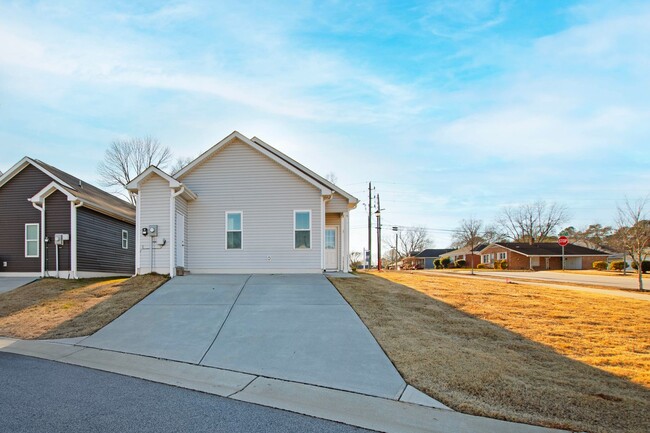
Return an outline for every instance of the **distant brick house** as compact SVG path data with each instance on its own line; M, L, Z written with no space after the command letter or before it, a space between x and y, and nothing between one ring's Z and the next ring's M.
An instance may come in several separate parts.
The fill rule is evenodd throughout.
M491 268L496 260L507 260L508 268L514 270L557 270L562 269L562 247L556 243L539 243L531 245L527 243L517 243L500 242L491 244L480 251L480 263ZM592 269L594 261L606 261L609 253L573 244L569 244L564 249L565 269Z

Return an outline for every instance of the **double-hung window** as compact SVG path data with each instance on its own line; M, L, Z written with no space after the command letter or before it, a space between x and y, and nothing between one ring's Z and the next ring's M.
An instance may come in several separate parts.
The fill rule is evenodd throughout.
M226 212L226 249L243 249L243 230L242 211L236 211L234 212Z
M500 252L496 254L498 255L497 256L498 260L506 260L507 258L507 252Z
M39 223L29 223L25 225L25 257L31 258L35 258L39 257L39 249L40 244L39 231Z
M123 249L128 249L128 231L126 230L122 230L121 233L122 250Z
M492 262L492 254L485 254L483 255L482 256L482 263L485 264L491 264Z
M296 210L294 213L294 249L311 249L311 210L301 211Z

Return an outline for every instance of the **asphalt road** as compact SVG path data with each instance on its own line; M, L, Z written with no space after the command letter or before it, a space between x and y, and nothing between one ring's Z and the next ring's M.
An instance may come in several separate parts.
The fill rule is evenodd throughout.
M184 389L105 372L7 353L0 353L0 432L20 433L25 432L139 432L226 432L230 433L247 432L322 432L327 433L370 432L366 430L333 422Z

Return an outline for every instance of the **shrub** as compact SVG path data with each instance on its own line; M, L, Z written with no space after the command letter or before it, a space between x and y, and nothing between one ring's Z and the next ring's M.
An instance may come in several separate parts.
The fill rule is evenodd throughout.
M608 265L606 261L594 261L592 265L593 268L600 271L603 271L607 269Z
M460 259L456 261L456 266L460 268L462 268L466 266L466 260L462 259Z
M609 269L612 270L621 271L625 268L627 267L627 263L625 263L621 260L615 260L617 261L612 261L609 266Z
M641 267L642 273L646 273L646 272L650 271L650 261L643 261ZM633 269L638 270L638 264L635 260L632 264Z
M506 268L503 268L503 263L507 262L504 260L495 260L493 264L494 265L494 269L505 269L507 268L507 264L506 263Z
M500 266L502 267L500 268L504 270L508 269L509 265L507 261L506 260L502 260Z
M448 268L450 263L451 263L451 259L449 257L445 257L441 259L441 264L443 268Z
M457 267L456 263L454 262L450 262L448 266L449 269L452 269Z
M435 259L433 262L435 269L442 269L441 259Z
M481 263L477 265L477 269L485 269L488 267L485 264Z

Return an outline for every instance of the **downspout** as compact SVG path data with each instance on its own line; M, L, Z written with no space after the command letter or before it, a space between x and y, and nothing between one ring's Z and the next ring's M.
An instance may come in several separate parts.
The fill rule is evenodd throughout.
M325 272L325 228L326 211L325 206L327 202L331 201L332 197L333 197L334 191L330 191L329 195L322 195L321 212L321 266L322 272Z
M169 263L170 268L169 273L172 278L176 276L176 262L175 258L176 252L176 231L175 212L176 214L175 198L182 194L185 190L185 186L181 185L180 189L174 192L172 189L170 200L170 240Z
M83 202L79 200L78 203L72 202L72 206L71 209L72 213L71 218L72 219L71 224L71 266L72 278L76 279L78 278L77 271L77 213L77 209L82 206L83 206Z
M45 221L44 206L39 206L34 202L30 201L35 209L36 208L41 214L41 221L39 235L40 239L41 259L41 278L45 277L45 244L44 240L45 236Z

